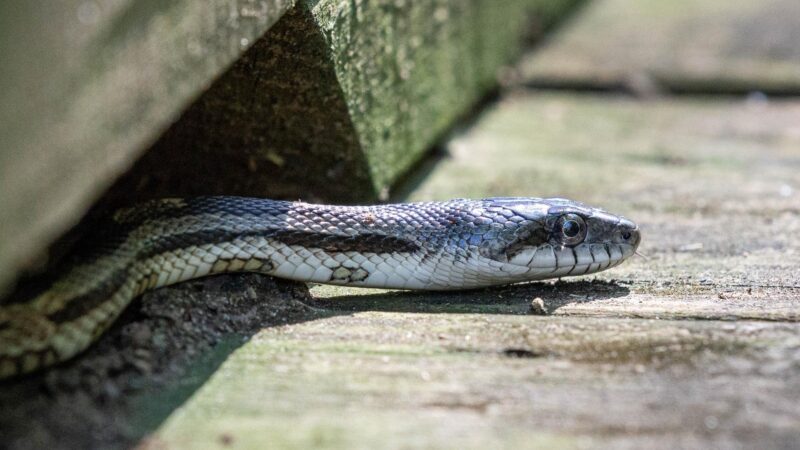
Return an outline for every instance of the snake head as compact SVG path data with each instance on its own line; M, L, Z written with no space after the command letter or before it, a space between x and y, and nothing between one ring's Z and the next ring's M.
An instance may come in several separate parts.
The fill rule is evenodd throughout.
M528 269L525 273L528 279L595 273L617 265L635 253L641 239L639 228L635 223L623 217L574 201L558 198L497 198L484 200L490 205L486 209L504 218L505 233L500 233L508 238L495 244L494 248L481 251L483 255L510 265Z

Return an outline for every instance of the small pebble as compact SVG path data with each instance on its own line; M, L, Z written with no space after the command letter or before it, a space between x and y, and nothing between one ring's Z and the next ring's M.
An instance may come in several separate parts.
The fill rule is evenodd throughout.
M220 444L227 447L228 446L232 445L234 441L234 439L232 435L228 433L222 433L219 438Z
M680 252L689 252L701 250L703 249L703 243L699 242L695 242L697 243L692 243L684 245L678 248L679 253Z
M540 297L536 297L531 301L530 310L529 314L536 315L547 315L548 312L543 301Z
M129 336L134 346L141 347L148 345L152 337L152 330L147 322L136 322L129 325L126 330L129 332Z

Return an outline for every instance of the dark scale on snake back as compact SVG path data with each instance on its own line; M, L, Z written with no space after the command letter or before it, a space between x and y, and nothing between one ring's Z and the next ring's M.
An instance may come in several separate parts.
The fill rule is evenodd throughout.
M56 324L69 322L78 319L90 311L101 305L111 297L127 280L129 267L126 266L111 273L108 277L104 279L101 285L84 295L73 298L61 309L47 317Z
M91 233L79 240L74 246L75 251L62 259L57 261L60 265L60 272L64 271L63 267L77 267L117 251L123 245L126 235L136 227L129 224L121 224L109 219L105 219L92 226ZM26 303L37 297L49 289L61 278L63 274L55 271L50 271L24 278L14 292L9 296L0 300L0 306Z
M412 241L376 233L366 234L361 234L357 236L332 234L321 236L317 234L304 231L295 231L277 230L264 236L290 246L294 245L309 248L318 248L330 253L341 252L382 253L410 253L418 251L420 247Z
M163 199L146 202L133 208L122 209L114 215L115 220L121 225L131 228L136 228L149 221L156 220L162 221L206 214L215 215L228 215L239 216L243 215L262 216L278 216L285 215L292 207L293 203L282 201L264 201L260 199L222 196L218 197L200 197L185 199Z
M337 234L323 234L305 231L278 229L269 229L253 230L245 232L237 230L208 229L162 237L148 245L138 256L142 258L146 258L184 248L199 242L210 244L217 244L254 237L260 237L273 240L289 246L300 246L308 248L318 248L332 253L341 252L408 253L418 251L420 247L412 241L376 233L356 236Z

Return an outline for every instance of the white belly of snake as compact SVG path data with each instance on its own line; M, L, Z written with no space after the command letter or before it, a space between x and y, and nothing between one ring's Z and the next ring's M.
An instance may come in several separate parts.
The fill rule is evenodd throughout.
M634 253L640 241L638 227L627 219L566 199L506 198L368 206L335 206L234 197L156 200L115 213L81 244L51 285L43 286L38 295L6 299L0 306L0 379L27 373L70 358L87 348L121 313L133 299L144 291L212 274L248 271L299 281L368 287L427 290L454 290L594 273L617 265Z

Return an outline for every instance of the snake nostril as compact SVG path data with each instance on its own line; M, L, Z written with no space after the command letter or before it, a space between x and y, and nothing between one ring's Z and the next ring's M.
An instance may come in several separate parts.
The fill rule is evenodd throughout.
M621 235L624 240L630 240L632 236L632 233L628 231L626 231L621 234L623 235Z

